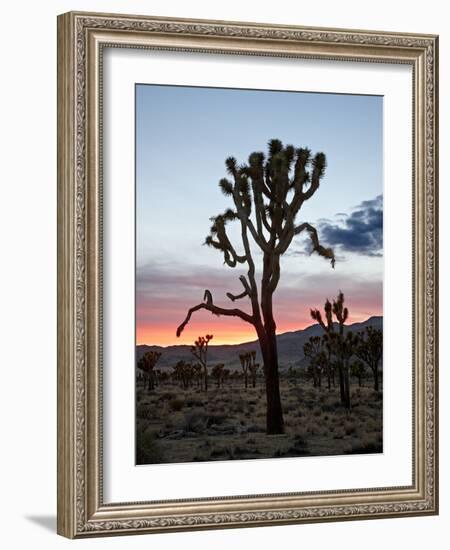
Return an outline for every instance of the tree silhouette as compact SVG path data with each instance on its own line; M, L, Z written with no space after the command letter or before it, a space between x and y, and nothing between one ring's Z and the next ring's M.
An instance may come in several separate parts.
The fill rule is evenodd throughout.
M220 387L223 383L225 373L224 364L216 364L212 369L211 373L212 377L216 379L217 388L221 388Z
M181 384L184 389L188 389L192 384L192 379L194 374L194 370L192 364L188 363L183 360L179 360L176 364L173 368L174 368L174 377L181 382Z
M358 344L355 349L355 355L369 366L372 371L374 380L374 390L379 392L379 369L378 371L379 364L382 358L383 350L383 336L382 331L370 326L367 326L364 331L358 333L359 341L358 339Z
M208 348L209 342L213 339L213 335L208 334L205 336L201 336L196 340L194 344L191 348L191 352L198 360L203 370L204 390L206 393L208 390L208 382L207 359Z
M153 351L147 351L139 360L137 364L138 368L143 371L144 377L144 381L148 382L148 391L152 390L154 389L155 379L153 370L161 356L161 352Z
M329 344L336 358L336 363L339 375L340 393L341 403L348 409L351 407L350 396L349 362L355 345L355 340L354 335L344 337L344 326L348 316L348 308L344 306L344 294L340 291L337 298L332 304L327 298L324 307L325 321L322 317L321 312L317 309L310 309L311 316L323 329L327 335ZM333 321L333 314L336 318L338 327L337 333Z
M357 378L359 387L363 386L362 385L362 380L364 376L365 372L366 369L365 364L362 360L357 359L353 361L352 362L350 366L350 371L351 375Z
M306 148L295 148L291 145L284 146L280 140L274 139L269 142L267 159L263 152L250 153L247 164L239 165L234 157L229 157L225 163L230 178L222 178L218 184L224 195L232 199L233 207L212 218L211 234L206 237L205 244L214 248L223 254L224 262L233 269L238 265L247 265L247 275L238 277L244 290L238 294L226 293L231 302L248 297L251 305L251 313L238 308L219 307L214 303L211 291L205 290L204 301L190 308L185 319L176 332L179 337L194 312L204 309L216 315L237 317L253 326L258 338L264 365L267 407L266 426L268 434L284 433L284 427L279 386L278 358L276 336L276 325L273 312L273 296L280 280L280 258L287 251L295 236L306 232L311 239L312 251L330 260L333 267L335 260L333 250L321 246L315 226L305 222L298 224L297 217L304 203L316 193L325 170L326 162L324 153L317 153L312 159L310 150ZM227 225L235 220L239 224L243 250L239 252L232 244L227 233ZM262 261L262 276L259 286L256 277L256 269L253 253L254 247L260 250Z
M257 373L259 369L259 363L256 363L256 351L252 351L245 353L239 354L239 357L241 364L243 372L245 389L247 390L248 386L248 380L249 374L251 379L253 388L256 387L256 383Z
M309 371L312 376L314 387L321 387L322 373L326 370L327 356L324 347L324 342L320 336L312 336L305 343L303 347L304 355L309 358Z
M325 371L327 378L327 385L329 391L332 384L335 388L335 373L336 367L335 362L333 359L333 347L332 338L326 333L322 335L322 344L326 360L325 361Z
M248 358L249 358L247 353L241 353L243 354L239 354L239 357L243 373L245 391L248 387L248 369L249 363Z

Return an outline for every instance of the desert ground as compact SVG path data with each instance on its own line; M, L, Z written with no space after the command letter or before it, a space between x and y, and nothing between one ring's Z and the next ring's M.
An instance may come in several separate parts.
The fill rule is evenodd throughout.
M281 435L266 435L265 430L266 401L263 378L258 379L255 387L244 388L242 380L227 380L220 389L212 379L207 393L193 386L184 390L177 381L170 379L161 382L150 392L141 380L136 380L136 463L140 464L227 460L374 453L382 453L382 391L377 392L372 389L372 379L368 376L360 388L356 380L352 380L351 388L352 406L348 411L340 404L338 387L314 387L312 381L305 377L294 379L284 372L279 379L285 425L285 433Z

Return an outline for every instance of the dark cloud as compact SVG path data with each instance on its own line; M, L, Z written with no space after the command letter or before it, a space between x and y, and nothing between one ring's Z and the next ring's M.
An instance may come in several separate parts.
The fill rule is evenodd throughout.
M382 195L378 195L375 199L364 201L350 214L343 219L336 223L324 221L319 224L321 243L334 247L338 247L340 251L357 253L368 256L382 256L383 238L383 202Z

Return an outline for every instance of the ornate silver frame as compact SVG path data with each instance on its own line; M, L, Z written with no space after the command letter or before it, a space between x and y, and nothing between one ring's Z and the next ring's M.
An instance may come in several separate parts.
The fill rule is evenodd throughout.
M58 17L58 478L58 533L71 538L90 536L344 520L438 514L437 318L438 206L437 186L438 36L258 24L71 12ZM414 259L414 352L413 484L407 487L295 493L155 502L105 504L102 499L101 318L102 267L101 262L101 88L102 48L106 46L133 47L206 52L338 59L374 62L407 63L413 67L414 187L413 205Z

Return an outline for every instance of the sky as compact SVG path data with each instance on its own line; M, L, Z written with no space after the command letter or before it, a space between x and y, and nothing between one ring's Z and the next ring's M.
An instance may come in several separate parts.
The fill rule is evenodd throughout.
M176 338L176 329L184 319L188 309L202 301L205 289L210 290L217 305L231 307L225 292L239 293L242 289L238 277L247 271L241 267L232 269L224 264L221 252L203 245L211 224L210 218L232 206L231 198L223 196L218 186L219 179L227 176L224 163L226 157L233 156L241 163L246 162L250 153L257 151L267 152L267 142L274 137L295 147L309 147L313 153L324 152L327 159L327 167L319 189L303 206L297 217L297 224L306 221L317 227L321 244L333 247L337 259L335 269L324 258L309 253L307 240L301 235L295 238L281 262L281 279L274 296L274 313L278 333L301 329L312 324L310 308L322 308L326 299L335 297L341 289L350 311L349 322L360 322L373 315L382 315L382 286L383 270L382 237L383 188L382 97L354 95L209 88L137 84L136 89L136 343L154 345L192 344L199 335L210 333L214 335L213 344L236 343L257 339L253 327L237 318L215 316L203 310L196 313L180 337ZM229 230L232 243L241 250L237 225ZM239 307L250 313L248 299L239 301ZM254 249L257 270L262 256Z

